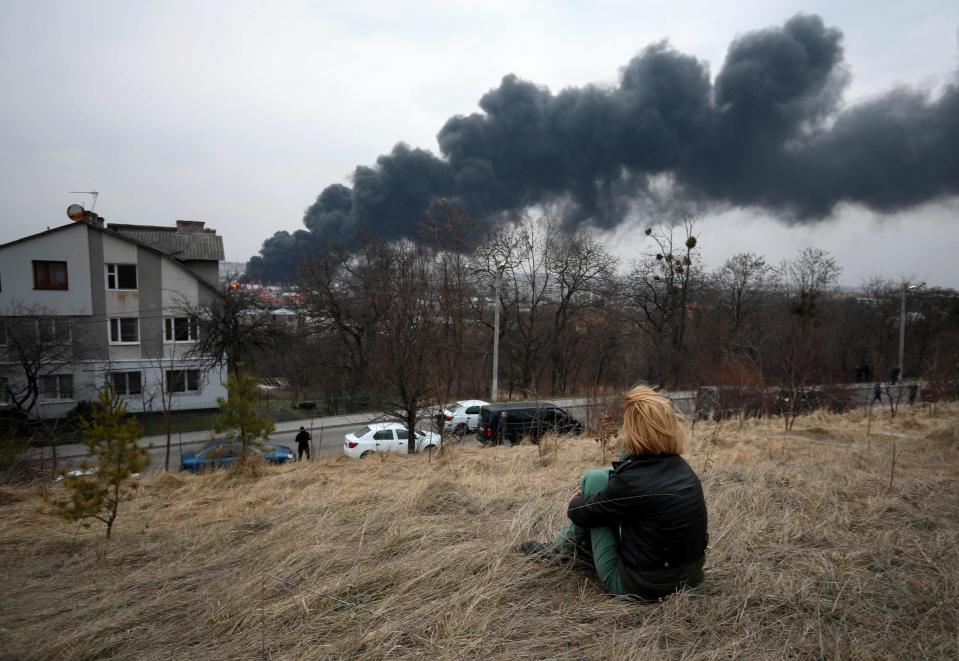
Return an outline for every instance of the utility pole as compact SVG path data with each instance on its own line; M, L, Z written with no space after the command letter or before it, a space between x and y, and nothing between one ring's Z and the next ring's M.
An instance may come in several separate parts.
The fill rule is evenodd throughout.
M904 280L901 291L901 308L900 313L899 336L898 371L898 383L904 382L904 353L905 333L906 311L906 295L908 290L914 290L922 287L927 283L923 282L912 284Z
M899 331L898 364L898 383L904 382L904 370L903 372L904 363L905 317L906 295L908 284L904 282L901 291L901 305Z
M494 311L493 361L492 372L491 402L496 402L498 398L498 373L499 351L500 301L500 292L502 280L502 275L505 268L505 264L496 264Z

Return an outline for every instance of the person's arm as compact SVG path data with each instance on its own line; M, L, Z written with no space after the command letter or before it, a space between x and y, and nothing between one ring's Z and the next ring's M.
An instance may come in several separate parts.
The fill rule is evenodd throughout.
M608 526L618 522L627 512L636 512L636 498L632 497L625 482L615 472L610 474L609 481L605 489L593 495L577 495L570 501L567 511L567 516L574 524L588 528Z

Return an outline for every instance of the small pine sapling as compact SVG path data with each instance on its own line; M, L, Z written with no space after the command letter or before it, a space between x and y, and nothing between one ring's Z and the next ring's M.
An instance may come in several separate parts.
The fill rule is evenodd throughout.
M89 418L80 419L84 443L89 455L97 462L95 467L84 461L76 471L60 470L64 488L62 492L47 492L44 497L50 505L49 513L72 522L80 522L87 527L91 520L98 520L106 526L106 537L110 538L121 502L130 498L139 484L131 478L145 469L150 463L148 449L139 445L142 432L136 420L126 414L126 404L108 386L99 392L97 405L92 408Z
M260 445L259 439L268 439L275 427L275 423L272 419L258 414L256 400L256 380L242 370L230 375L227 383L228 399L218 398L219 413L214 421L214 430L218 433L225 433L228 439L239 441L244 457L251 448Z

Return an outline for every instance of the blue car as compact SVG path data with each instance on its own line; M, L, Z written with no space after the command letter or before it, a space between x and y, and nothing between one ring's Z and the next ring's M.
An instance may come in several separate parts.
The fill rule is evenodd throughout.
M205 470L232 465L242 453L242 445L238 442L225 439L216 439L198 450L183 452L181 456L181 470L197 473ZM270 463L285 463L295 459L295 454L289 447L281 445L266 445L261 448L250 448L250 451L258 453Z

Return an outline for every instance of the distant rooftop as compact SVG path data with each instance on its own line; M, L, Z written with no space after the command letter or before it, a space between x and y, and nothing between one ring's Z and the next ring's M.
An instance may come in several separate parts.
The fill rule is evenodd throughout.
M109 223L106 229L122 234L182 261L224 261L224 251L222 239L213 229L205 228L204 221L178 220L175 227L139 225Z

